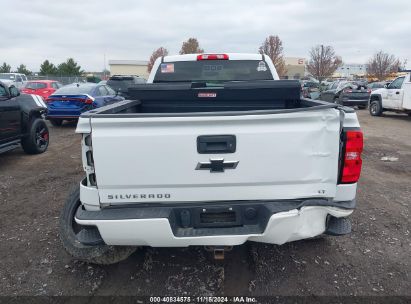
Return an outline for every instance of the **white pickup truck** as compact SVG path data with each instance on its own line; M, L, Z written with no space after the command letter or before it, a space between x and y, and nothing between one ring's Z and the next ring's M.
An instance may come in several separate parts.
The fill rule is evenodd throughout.
M137 246L169 247L208 246L218 257L225 248L251 241L279 244L326 234L339 235L350 233L352 227L348 218L355 207L356 190L362 163L363 136L355 112L338 104L300 98L300 83L290 80L280 80L270 59L266 55L252 54L191 54L159 58L156 62L147 84L128 89L132 99L84 113L79 120L76 132L82 134L83 164L86 176L72 191L66 203L60 219L60 235L66 250L76 258L95 263L115 263L129 256Z
M381 88L373 91L370 97L369 109L371 116L381 116L384 111L391 111L399 113L405 113L411 116L411 75L410 73L403 76L397 78L392 82L385 88Z

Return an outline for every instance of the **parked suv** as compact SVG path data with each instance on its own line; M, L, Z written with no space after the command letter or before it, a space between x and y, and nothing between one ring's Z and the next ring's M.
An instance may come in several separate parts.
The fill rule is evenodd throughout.
M342 105L353 106L358 106L358 108L363 109L367 107L371 91L363 82L351 81L336 81L325 91L321 92L320 99L324 101L332 102L337 103Z
M138 84L142 84L146 83L146 79L139 76L131 75L112 75L107 82L107 86L108 85L117 92L127 99L129 97L128 92L128 88Z
M0 153L8 151L21 146L26 153L32 154L36 154L45 152L49 144L49 131L43 117L47 110L47 108L40 96L23 94L21 95L16 87L5 84L0 81Z
M10 86L12 85L15 87L19 89L23 88L23 87L27 81L27 77L25 74L17 73L0 73L0 81L4 82L2 83L6 83Z

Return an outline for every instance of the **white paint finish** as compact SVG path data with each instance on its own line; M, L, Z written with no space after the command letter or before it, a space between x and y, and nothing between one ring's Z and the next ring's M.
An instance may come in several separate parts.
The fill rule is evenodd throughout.
M91 133L90 117L89 119L87 116L87 118L79 116L81 117L79 118L75 132L78 133L82 134L85 133Z
M80 185L80 200L83 205L87 211L99 211L100 209L99 196L97 188L88 186L84 186L81 182Z
M32 94L30 94L33 99L39 107L47 108L47 106L44 102L42 97L38 95Z
M344 116L344 118L343 127L348 128L360 128L360 125L355 112L351 113L346 113L345 111Z
M94 187L87 187L81 184L80 185L80 194L82 203L86 205L85 208L89 211L93 211L100 210L100 203L98 189ZM336 186L336 192L335 196L333 200L335 202L342 202L354 200L356 196L357 183L352 184L341 184ZM254 191L250 191L251 194L255 193L259 189L254 189ZM226 192L230 192L230 189L222 188ZM253 200L254 199L251 195L249 199ZM171 191L173 189L167 189ZM127 202L123 203L127 205Z
M339 139L340 120L338 109L308 111L277 114L230 116L135 118L92 118L93 131L92 136L95 168L101 203L124 203L125 199L109 200L108 194L171 194L169 201L186 202L201 201L280 199L290 199L314 197L335 197L338 171ZM223 134L234 134L238 140L236 153L207 155L197 153L196 140L199 135L220 135ZM238 168L220 173L211 173L206 170L194 170L198 162L208 162L210 158L223 158L228 161L239 161ZM156 198L148 199L132 198L125 202L141 202L160 201Z
M402 105L403 109L407 110L411 110L411 82L407 82L403 84L403 96Z
M102 237L106 244L111 245L147 246L158 247L180 247L210 245L219 245L230 246L243 244L246 240L276 244L282 244L292 241L313 237L322 234L325 230L325 225L327 214L337 217L345 217L351 214L353 210L348 210L330 207L304 207L299 210L295 209L287 212L281 212L271 216L265 230L262 234L237 235L225 235L194 237L175 237L166 218L152 219L108 220L80 220L76 218L76 222L83 225L93 225L97 226Z
M230 61L231 60L261 60L262 57L261 54L255 53L214 53L217 54L224 54L228 55ZM168 62L187 61L196 61L199 54L185 54L183 55L177 55L165 56L164 58L164 62ZM213 53L203 53L206 54L215 54Z
M334 202L350 201L354 200L356 196L357 184L358 183L354 183L352 184L343 184L337 185L336 190L336 194L334 198Z
M381 88L376 90L372 92L372 95L380 95L382 100L382 104L383 108L387 110L391 110L399 112L404 111L411 111L411 75L409 72L408 74L396 78L393 82L397 79L404 77L404 80L402 84L401 88L397 89L389 88L391 87L385 88Z

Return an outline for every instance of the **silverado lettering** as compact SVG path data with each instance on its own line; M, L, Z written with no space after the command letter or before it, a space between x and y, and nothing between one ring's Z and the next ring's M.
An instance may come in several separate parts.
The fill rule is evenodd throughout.
M111 200L124 199L152 199L156 198L161 199L167 199L171 198L171 195L169 194L116 194L110 195L111 194L107 195L107 198Z

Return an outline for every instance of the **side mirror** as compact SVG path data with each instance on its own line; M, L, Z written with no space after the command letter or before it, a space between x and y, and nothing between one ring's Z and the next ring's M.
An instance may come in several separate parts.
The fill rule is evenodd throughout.
M116 91L116 96L122 96L121 88L118 88Z
M16 87L12 86L9 89L11 97L16 97L20 95L20 93L18 89Z
M384 88L388 88L388 86L390 85L386 84L385 83Z

